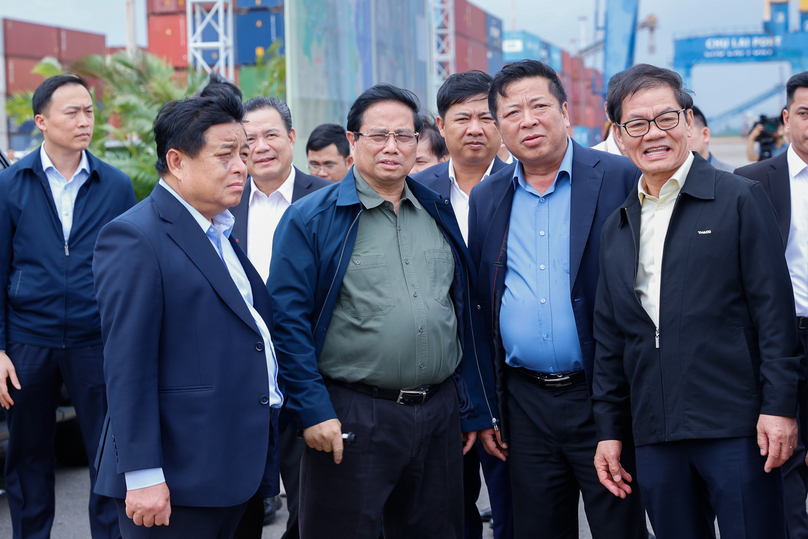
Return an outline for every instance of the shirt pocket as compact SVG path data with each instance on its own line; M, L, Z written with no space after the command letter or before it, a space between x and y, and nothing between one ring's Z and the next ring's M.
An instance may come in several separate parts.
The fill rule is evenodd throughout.
M454 260L451 251L446 249L427 249L425 254L433 297L433 299L442 305L448 307L451 301L449 293L453 280L454 274Z
M347 288L344 283L339 297L339 305L346 313L355 318L360 318L385 315L393 308L394 304L388 270L384 254L374 255L352 255L346 277L351 282Z

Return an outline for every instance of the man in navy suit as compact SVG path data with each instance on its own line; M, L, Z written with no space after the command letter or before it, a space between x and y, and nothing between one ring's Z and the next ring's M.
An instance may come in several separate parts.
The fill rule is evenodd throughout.
M587 517L594 537L646 538L643 507L637 495L620 501L601 486L592 464L597 442L590 395L594 349L592 330L593 309L598 273L599 240L603 220L621 204L640 175L626 158L582 147L568 137L569 120L566 95L555 71L539 61L526 60L507 65L494 78L489 91L489 110L494 112L504 144L518 161L482 182L472 192L469 215L469 248L478 272L477 292L491 340L502 425L479 432L489 453L508 458L511 472L515 537L576 538L579 491L583 494Z
M473 187L506 166L497 156L502 141L488 102L488 89L493 77L480 71L453 74L446 80L437 93L437 125L449 151L449 162L439 163L411 177L450 200L464 239L468 243L469 194ZM483 452L481 443L477 442L464 457L465 539L482 537L482 522L476 503L481 487L479 468L481 464L489 492L495 539L513 538L512 501L507 463Z
M96 492L117 499L122 537L231 538L247 502L256 492L265 497L278 494L277 419L282 400L276 384L277 364L268 328L271 324L270 298L263 281L230 234L234 219L227 209L238 203L245 185L248 148L242 123L243 108L236 95L224 94L214 97L196 97L165 104L153 125L157 147L157 171L162 177L149 198L101 230L95 251L93 266L104 340L105 373L109 410L96 463L99 471Z

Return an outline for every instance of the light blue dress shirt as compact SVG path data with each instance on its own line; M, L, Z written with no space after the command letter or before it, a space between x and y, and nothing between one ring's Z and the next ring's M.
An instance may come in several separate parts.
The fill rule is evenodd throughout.
M80 163L77 169L68 181L55 167L46 152L43 144L40 149L41 163L49 184L59 219L62 225L63 235L66 247L72 228L76 198L80 189L89 177L89 166L86 151L82 151Z
M580 344L571 301L569 256L570 250L570 213L573 146L568 137L566 152L554 182L542 196L524 178L521 162L516 166L513 179L515 187L507 243L507 269L500 318L501 335L506 355L506 363L514 367L523 367L540 373L564 373L582 370L583 366Z
M284 401L277 384L278 366L269 330L260 314L254 309L251 285L241 264L231 244L228 240L235 220L231 213L227 210L216 216L212 223L177 194L164 180L160 179L159 184L175 197L191 214L205 233L222 261L226 266L254 319L263 339L266 358L269 384L269 405L274 408L280 408ZM155 468L133 471L124 473L128 490L140 489L159 484L165 481L162 468Z

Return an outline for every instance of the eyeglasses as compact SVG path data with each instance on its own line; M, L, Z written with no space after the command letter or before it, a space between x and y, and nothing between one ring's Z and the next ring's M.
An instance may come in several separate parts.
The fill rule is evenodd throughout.
M310 172L315 173L319 172L321 170L328 172L341 165L347 160L347 156L339 163L332 163L321 165L314 164L310 163L308 164L308 168Z
M390 135L394 137L396 144L407 146L411 146L417 143L420 133L407 131L398 133L394 132L381 133L379 132L371 133L353 132L358 137L363 136L367 138L369 144L376 146L382 146L386 145Z
M661 131L667 131L676 128L680 121L680 114L688 109L682 109L680 110L663 112L652 119L640 119L632 120L623 124L616 123L616 125L624 128L629 136L636 138L646 135L650 130L650 124L653 122Z

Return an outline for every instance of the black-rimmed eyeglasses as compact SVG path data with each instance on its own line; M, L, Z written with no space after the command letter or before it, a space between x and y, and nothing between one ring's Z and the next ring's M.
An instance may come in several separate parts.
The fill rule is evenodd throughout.
M650 130L650 124L653 122L661 131L667 131L676 128L680 121L680 114L688 109L663 112L652 119L637 119L629 121L623 124L615 123L620 127L624 128L629 136L636 138L646 135Z

